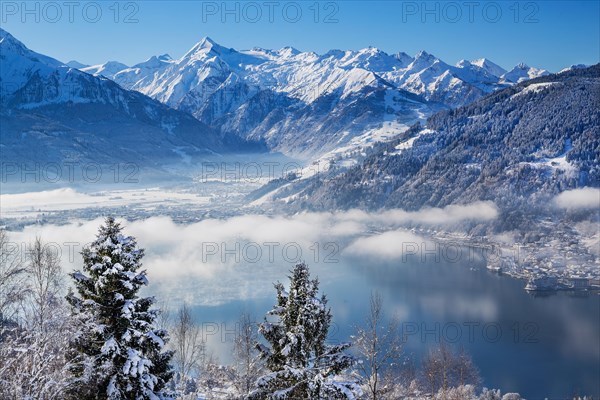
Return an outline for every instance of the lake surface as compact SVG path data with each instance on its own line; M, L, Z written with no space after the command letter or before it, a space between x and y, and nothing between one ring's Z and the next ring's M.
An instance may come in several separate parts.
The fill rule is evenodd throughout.
M417 366L423 354L442 339L465 348L472 356L480 371L484 387L499 388L504 392L517 392L529 399L566 398L575 394L599 396L600 356L600 297L597 293L581 294L556 293L544 296L533 296L523 290L524 282L487 272L482 261L457 263L411 260L385 261L353 257L341 257L336 264L312 263L311 272L321 280L321 291L327 294L334 318L331 340L347 340L367 314L370 292L377 291L383 295L386 315L395 315L400 321L400 328L406 336L405 354L411 356ZM276 295L271 283L280 280L284 282L291 265L283 263L278 266L252 264L239 266L202 280L191 279L174 287L162 286L159 290L174 303L183 296L193 304L195 296L210 296L211 291L222 296L223 280L228 280L227 273L236 276L228 285L229 299L216 301L217 305L195 305L196 318L204 324L204 333L210 346L223 362L227 363L236 320L241 312L250 312L259 320L274 303Z
M518 392L529 399L565 399L576 394L600 397L600 296L596 293L556 293L544 296L533 296L524 291L525 282L488 272L481 257L460 257L454 263L450 254L437 259L423 250L424 259L404 256L404 245L431 246L423 238L405 230L394 230L380 234L363 222L366 216L355 212L342 215L320 214L304 214L288 218L250 215L221 219L207 219L194 224L176 224L166 216L127 222L124 231L136 237L140 246L146 249L144 263L150 283L145 292L156 297L163 307L176 310L184 301L193 309L211 351L224 363L230 362L237 321L242 312L248 312L260 321L275 302L274 282L285 282L294 262L294 248L304 249L299 259L307 261L313 276L319 278L321 291L327 295L333 316L331 340L346 341L368 313L370 293L377 291L383 296L385 315L398 317L399 327L407 339L403 352L418 366L423 355L442 340L467 349L480 371L484 386L508 392ZM18 243L29 243L37 236L53 241L73 256L63 267L68 271L82 267L78 253L84 244L92 241L102 220L98 219L63 225L30 225L21 232L11 232L11 239ZM382 227L389 217L370 216L368 220L373 226ZM264 243L278 242L273 258ZM262 257L255 257L252 251L262 247Z

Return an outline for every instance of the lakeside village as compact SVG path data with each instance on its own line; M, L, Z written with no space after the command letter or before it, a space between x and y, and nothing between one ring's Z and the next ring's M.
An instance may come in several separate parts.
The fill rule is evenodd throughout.
M490 271L525 281L524 289L531 293L556 291L560 290L578 292L584 292L588 291L600 294L600 258L598 254L593 254L588 246L584 245L585 240L571 227L562 223L559 228L550 235L528 243L515 243L511 245L497 242L486 236L475 238L465 234L461 234L435 231L429 233L432 239L440 243L454 244L458 243L473 248L475 253L483 257L486 262L486 268ZM423 233L418 229L412 230L418 233Z

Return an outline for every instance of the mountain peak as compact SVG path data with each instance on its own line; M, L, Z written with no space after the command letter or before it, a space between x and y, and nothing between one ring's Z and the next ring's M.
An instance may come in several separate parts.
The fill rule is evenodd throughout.
M414 62L425 63L433 64L434 62L439 61L439 59L433 55L423 50L422 50L418 52L414 58Z
M17 39L4 29L0 28L0 53L3 57L2 64L3 62L2 68L0 68L0 77L4 76L6 80L5 72L11 68L7 66L11 63L18 63L24 67L24 63L38 66L41 64L55 68L55 67L64 66L64 63L52 58L35 52L26 47L22 42ZM21 61L16 60L21 59Z
M524 80L535 78L541 76L547 75L550 73L543 69L533 68L522 62L517 65L510 71L502 75L501 79L502 78L506 81L516 83L520 82Z
M399 52L393 55L393 57L397 59L400 63L403 68L407 67L410 63L414 61L413 57L404 52Z
M164 65L171 62L172 58L167 54L162 54L164 55L154 56L150 57L149 59L141 63L139 63L133 66L133 68L159 68Z
M81 71L97 76L100 75L113 80L115 74L125 69L129 68L128 66L119 62L115 61L109 61L103 64L94 65L87 67L81 68Z
M382 51L378 48L373 46L369 46L360 50L359 49L359 53L366 53L373 54L382 53Z
M437 63L441 63L441 60L429 53L421 49L416 55L408 68L414 69L415 68L422 69L427 68Z
M590 66L583 64L574 64L561 70L558 72L560 73L577 69L582 69L587 68Z
M322 59L331 58L341 58L345 56L347 52L339 49L331 49L321 56Z
M282 48L277 51L278 55L285 57L289 57L294 56L300 54L300 51L291 46L287 46Z
M8 32L0 27L0 41L5 39L7 40L14 41L18 42L18 40Z
M75 60L72 60L64 64L72 68L79 69L88 67L90 65L83 64Z
M217 44L214 40L207 36L201 39L198 44L200 46L203 48L211 48Z
M2 44L5 49L10 49L17 52L22 53L29 51L23 43L18 40L8 32L0 27L0 44Z
M471 61L472 64L477 65L479 66L484 65L491 62L491 61L484 57L482 58L476 59Z
M482 58L473 60L469 63L485 70L489 73L495 76L499 77L506 73L506 70L490 60L486 58Z
M204 37L185 54L182 58L187 58L191 57L196 54L200 55L204 55L208 54L212 52L216 52L217 54L225 52L232 50L233 49L227 49L214 41L209 36Z
M399 59L403 58L407 58L407 57L412 59L412 57L406 53L401 51L396 53L395 52L394 57L395 57Z
M122 63L112 60L114 61L108 61L104 64L102 65L109 66L119 67L123 67L127 68L128 66Z

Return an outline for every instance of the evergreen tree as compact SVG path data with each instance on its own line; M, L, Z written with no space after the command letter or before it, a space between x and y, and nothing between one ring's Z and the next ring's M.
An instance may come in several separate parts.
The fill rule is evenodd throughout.
M138 249L135 238L123 235L121 226L110 216L100 228L96 240L82 251L84 263L83 272L77 271L71 274L79 297L72 293L67 298L79 323L79 329L74 341L75 350L83 354L87 367L76 372L87 379L86 388L78 388L80 399L113 399L152 400L161 398L161 392L172 375L169 363L173 352L162 351L168 336L166 331L154 328L158 311L151 309L154 299L139 297L138 292L142 286L148 284L145 271L140 271L144 250Z
M259 399L353 399L360 390L354 381L346 382L340 379L340 375L354 364L354 359L343 352L350 347L349 342L331 346L325 343L332 317L325 296L318 297L318 280L310 280L309 269L304 263L295 266L290 277L290 289L286 291L281 283L275 285L277 292L277 305L266 315L275 317L275 321L269 322L266 317L258 329L268 343L269 347L259 344L257 346L270 372L258 379L256 389L251 393L250 398Z

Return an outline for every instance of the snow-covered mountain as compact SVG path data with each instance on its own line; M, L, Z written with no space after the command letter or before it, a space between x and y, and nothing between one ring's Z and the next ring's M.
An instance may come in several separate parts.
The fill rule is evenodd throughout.
M469 66L469 65L477 67L483 69L490 74L497 77L500 77L507 72L506 70L493 62L485 58L481 58L473 61L461 60L458 64L457 62L457 67L464 68Z
M85 68L87 72L108 77L127 89L138 91L174 108L187 112L226 135L237 135L247 138L264 139L272 149L299 155L323 154L347 143L367 131L383 127L392 122L398 126L398 134L409 123L425 118L435 110L467 104L493 91L513 84L521 78L517 73L509 73L489 60L464 61L453 67L423 50L413 57L401 52L391 55L373 47L354 51L332 50L322 55L287 47L277 50L257 48L239 51L225 47L206 36L178 60L166 55L153 57L142 63L116 71L108 65ZM546 71L528 69L524 75L538 76Z
M522 81L535 78L542 76L549 75L550 73L543 69L539 69L531 67L523 63L521 63L516 66L510 71L502 75L500 79L504 82L515 83L523 82Z
M589 67L589 65L581 64L574 64L569 67L563 69L558 72L560 73L578 69L584 69Z
M7 151L2 152L3 161L36 163L74 161L92 161L100 163L131 162L141 165L159 165L170 162L175 162L216 151L227 151L230 147L235 150L244 144L243 140L232 137L225 142L219 133L186 113L171 108L140 93L124 89L111 80L91 75L65 65L60 61L32 51L7 32L0 28L0 57L2 64L0 71L0 91L2 110L0 114L2 129L0 148Z
M260 90L268 89L307 102L313 101L320 96L342 88L342 96L358 91L380 78L390 83L397 89L403 89L422 96L427 100L446 100L445 105L454 107L470 101L474 93L481 95L504 86L499 78L507 72L489 59L481 59L470 62L464 61L455 66L451 66L423 50L413 57L401 52L391 55L372 47L354 51L332 50L323 55L310 52L301 52L289 46L276 51L258 48L242 51L224 47L206 36L179 59L174 60L167 55L152 58L145 62L116 72L111 78L126 88L139 91L177 108L181 106L201 108L203 103L210 94L241 82ZM89 73L103 74L93 69L109 69L106 65L86 68Z
M318 208L333 209L399 207L416 210L426 207L442 207L452 204L467 204L476 201L492 201L509 215L516 210L520 212L535 205L549 206L548 213L555 213L551 200L558 192L588 186L600 186L600 83L600 64L587 68L579 68L526 81L484 97L466 106L436 114L429 119L426 125L416 125L395 139L375 146L362 164L328 175L323 174L309 184L305 181L289 181L272 193L272 198ZM508 224L517 223L527 228L521 217L515 221L498 220Z
M93 75L106 77L107 78L112 79L116 73L128 67L127 65L114 61L110 61L103 64L90 66L79 68L82 71Z
M257 140L265 139L272 149L306 156L331 150L347 142L364 130L390 122L403 126L431 113L425 100L395 87L369 68L384 72L390 64L401 67L403 60L372 49L361 52L331 52L323 56L312 53L303 53L289 47L278 50L253 49L239 52L219 45L206 37L179 59L173 60L167 56L155 57L114 74L112 78L123 87L141 92L177 109L187 112L204 122L221 130L223 136L236 135ZM400 111L404 114L399 119L393 116Z
M75 60L72 60L64 64L72 68L82 69L90 66L79 62Z
M512 85L527 76L537 76L546 72L526 67L507 72L486 58L452 66L423 50L413 57L401 52L391 55L373 47L354 51L333 50L321 55L288 47L277 50L257 48L240 51L222 46L208 37L201 40L180 58L174 59L167 54L156 56L130 67L115 61L80 68L85 74L79 74L53 59L45 76L60 71L58 83L95 76L104 85L108 85L105 78L112 80L124 89L141 93L175 110L191 115L231 141L248 139L265 142L270 149L313 160L327 154L339 154L339 149L355 152L367 143L393 137L403 132L413 123L424 120L435 111L467 104L497 89ZM30 98L28 104L44 105L55 96L44 92L35 102ZM76 99L60 98L64 102L82 103L90 99L84 95ZM103 93L86 93L96 100Z

